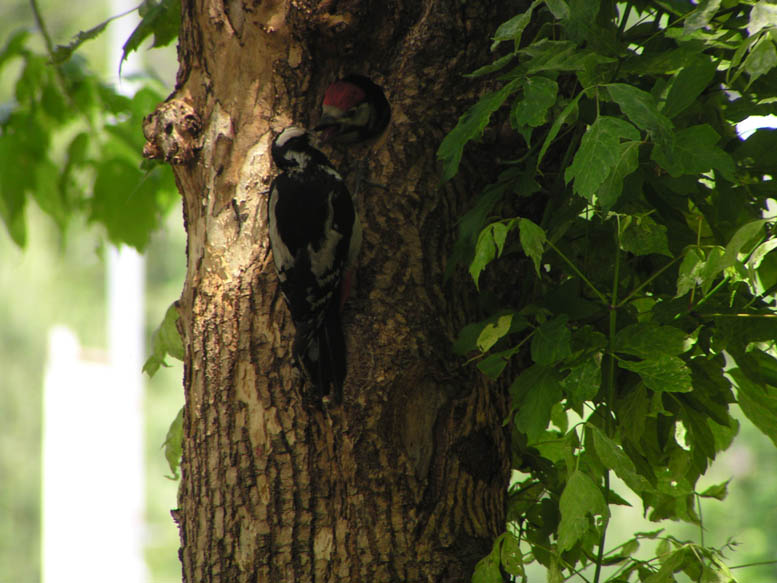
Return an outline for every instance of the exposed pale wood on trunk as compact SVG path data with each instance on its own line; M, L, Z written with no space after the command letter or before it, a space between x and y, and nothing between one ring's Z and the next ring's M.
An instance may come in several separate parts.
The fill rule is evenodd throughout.
M502 422L506 414L506 397L462 366L449 347L459 327L475 313L471 285L461 276L444 285L442 274L456 232L455 221L473 194L488 181L487 169L441 189L434 153L442 137L474 97L462 75L486 61L490 36L498 23L517 12L520 2L400 1L313 1L205 2L183 2L179 85L165 107L170 111L195 112L197 118L162 120L159 109L146 126L151 152L172 162L183 197L188 238L188 273L181 301L182 329L186 345L183 477L178 501L184 577L188 582L223 581L463 581L503 528L509 446ZM344 406L323 412L306 409L300 399L300 377L289 364L292 324L278 291L266 237L266 196L272 173L268 148L273 134L292 122L309 126L318 118L318 102L328 82L345 72L366 73L385 88L395 114L384 142L371 150L327 151L348 176L360 157L369 157L369 180L388 186L362 188L356 200L365 232L354 298L346 305L345 324L349 361Z

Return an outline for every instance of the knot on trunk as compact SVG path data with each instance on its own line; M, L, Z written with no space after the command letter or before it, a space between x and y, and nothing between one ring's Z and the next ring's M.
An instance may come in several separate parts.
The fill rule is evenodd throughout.
M202 128L200 119L191 104L179 99L174 99L159 105L156 110L145 118L143 124L143 132L147 141L143 149L143 156L150 159L162 159L171 164L176 165L186 164L194 159L201 147L200 137Z

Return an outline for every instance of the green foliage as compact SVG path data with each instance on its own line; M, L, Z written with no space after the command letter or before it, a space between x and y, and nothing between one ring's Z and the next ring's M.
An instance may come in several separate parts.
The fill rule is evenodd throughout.
M99 345L104 332L101 291L104 280L98 252L106 239L144 249L163 214L179 199L170 167L143 165L141 155L143 144L142 121L170 90L150 81L133 96L128 96L105 84L76 51L101 34L115 17L76 35L68 44L54 46L45 29L44 15L33 2L41 35L24 30L1 37L0 72L4 87L0 104L0 217L17 249L3 249L2 287L8 297L3 322L5 363L1 410L6 439L0 461L0 472L14 479L4 480L4 516L3 543L14 541L3 552L0 580L37 581L38 561L28 559L38 555L40 514L40 382L46 328L54 322L76 328L88 346ZM158 485L164 470L158 444L182 398L180 391L151 390L147 402L148 440L156 451L147 456L150 465L161 464L148 472L152 486L147 517L153 535L146 541L150 568L158 575L160 569L176 572L177 531L169 518L169 507L175 500L175 484ZM160 280L177 279L179 291L181 274L159 273L159 260L171 256L169 243L162 254L153 252L148 261L149 304L153 303ZM181 414L169 428L164 453L173 476L177 478L181 446ZM180 356L168 327L158 332L162 347L173 356ZM163 372L150 383L152 387L176 387ZM178 20L157 23L177 32ZM78 4L79 14L102 7ZM19 11L12 2L3 12L9 15ZM61 12L53 18L61 28L63 21ZM11 18L15 27L30 25ZM46 54L34 48L46 45ZM99 228L87 228L87 220Z
M736 123L772 107L777 86L777 8L765 2L589 2L582 0L545 0L499 26L494 37L495 58L469 76L474 84L494 73L503 84L471 106L439 147L445 181L455 176L467 148L474 148L489 123L509 123L515 135L499 156L507 164L495 182L487 187L462 219L451 263L464 264L483 296L484 320L465 326L454 348L489 377L510 386L513 468L523 476L510 488L507 529L476 569L473 582L502 581L503 571L525 581L524 567L535 561L546 567L549 581L563 581L590 567L594 582L734 581L720 550L662 533L639 533L610 551L603 546L613 504L627 503L610 489L610 476L616 476L641 499L647 518L700 524L699 499L725 499L727 482L697 492L696 484L718 454L729 447L739 427L729 409L736 402L749 420L777 445L777 359L773 354L777 328L774 224L768 213L777 131L762 128L743 141L736 135ZM658 541L654 559L634 555L648 540Z
M144 0L139 7L138 11L142 21L133 32L123 46L122 63L130 53L138 49L142 42L150 36L153 36L152 47L159 47L167 45L177 38L181 19L181 0Z
M175 302L168 307L162 322L152 335L152 353L145 363L142 371L145 372L151 377L156 373L161 366L168 366L165 360L167 354L178 360L184 361L184 348L182 340L177 328L177 324L179 317L177 302Z
M183 433L183 414L184 410L182 406L170 426L163 446L167 462L172 473L171 479L177 480L179 477L179 469L182 455Z
M23 248L27 239L25 207L33 199L64 233L75 215L80 214L105 227L108 239L115 244L125 243L141 250L148 244L150 234L157 226L161 217L178 198L170 167L159 165L146 170L141 168L143 143L142 120L164 98L161 88L144 87L131 97L126 97L101 81L72 51L84 41L95 36L105 28L107 21L87 32L79 34L67 47L60 47L48 56L32 51L30 35L25 31L14 33L0 52L0 74L7 68L20 71L15 81L14 99L0 106L0 156L3 160L3 171L0 175L0 215L14 241Z

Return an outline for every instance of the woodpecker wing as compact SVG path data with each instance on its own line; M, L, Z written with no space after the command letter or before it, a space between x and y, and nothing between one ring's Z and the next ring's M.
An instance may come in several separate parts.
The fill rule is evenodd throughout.
M273 182L269 199L270 237L274 260L281 288L296 328L293 353L323 395L332 381L339 390L345 377L345 363L344 344L339 319L339 291L346 266L353 253L354 234L360 239L360 231L352 200L343 180L335 170L324 164L308 164L296 170L280 174Z

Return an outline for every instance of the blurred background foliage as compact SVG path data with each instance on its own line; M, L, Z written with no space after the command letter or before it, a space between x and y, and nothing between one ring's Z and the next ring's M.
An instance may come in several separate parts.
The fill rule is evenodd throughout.
M44 41L37 29L32 8L28 0L6 0L0 4L0 51L15 46L20 51L0 58L0 119L5 137L16 130L29 138L27 152L0 144L0 189L5 188L0 233L0 529L0 583L34 583L40 581L42 390L49 328L62 324L74 330L90 359L105 360L106 332L106 242L125 242L146 250L146 345L169 305L179 297L185 271L185 242L179 200L168 168L160 166L150 170L140 169L143 138L139 121L172 89L176 68L175 45L140 53L144 91L136 100L121 95L128 87L128 77L119 78L119 62L110 62L109 35L102 34L80 46L76 55L61 68L71 96L61 99L62 80L49 65ZM151 582L180 581L177 530L169 513L176 505L177 483L167 478L170 473L161 448L168 429L183 401L181 364L169 358L170 368L162 368L147 384L145 404L147 477L146 552ZM108 2L87 0L77 4L40 0L39 7L54 45L67 45L77 33L95 27L113 14ZM104 190L122 204L111 229L111 207L100 203L98 176L103 176ZM26 187L26 198L9 210L8 193L20 184ZM100 472L99 460L94 461L94 473Z

